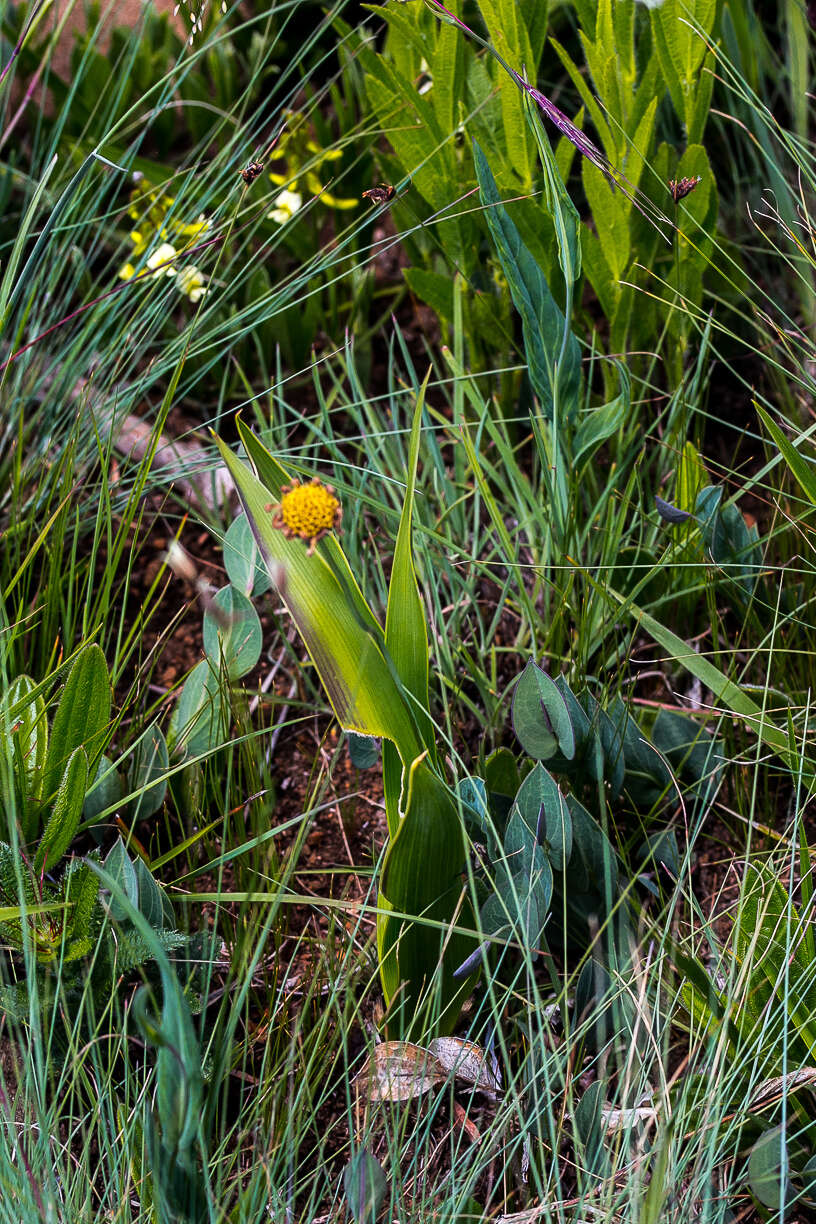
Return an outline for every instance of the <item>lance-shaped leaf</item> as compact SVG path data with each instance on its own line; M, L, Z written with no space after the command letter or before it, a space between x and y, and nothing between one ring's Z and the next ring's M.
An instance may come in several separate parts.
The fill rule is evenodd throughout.
M430 368L418 395L411 431L405 497L395 547L388 597L385 633L385 645L402 684L414 706L414 715L425 747L435 762L434 728L428 714L428 644L426 619L415 572L413 558L412 524L416 476L424 399ZM401 815L399 806L402 780L402 762L395 747L385 744L383 751L383 775L386 810L390 836L396 835Z
M557 407L559 419L574 416L581 387L581 358L579 345L551 292L543 273L528 249L504 206L488 163L479 145L473 141L474 161L487 223L515 305L522 319L525 352L532 384L546 418L551 419Z
M272 522L274 513L267 508L279 503L282 488L292 477L251 432L239 425L241 439L258 475L254 475L219 439L215 439L233 478L260 553L310 655L335 714L342 728L394 741L403 763L412 761L422 750L420 738L398 681L385 655L383 632L362 595L336 538L329 536L309 555L306 540L286 537Z

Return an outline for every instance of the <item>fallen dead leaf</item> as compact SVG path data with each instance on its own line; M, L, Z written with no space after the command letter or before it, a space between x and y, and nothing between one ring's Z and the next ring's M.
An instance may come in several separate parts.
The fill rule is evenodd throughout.
M447 1073L435 1057L427 1049L409 1042L389 1041L378 1045L355 1079L355 1085L367 1090L369 1099L373 1101L402 1101L412 1099L423 1094L447 1078Z

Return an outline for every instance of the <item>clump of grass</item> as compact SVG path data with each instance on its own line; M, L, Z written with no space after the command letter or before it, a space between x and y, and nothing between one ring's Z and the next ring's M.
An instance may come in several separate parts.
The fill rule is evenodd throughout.
M268 73L298 5L207 27L180 60L159 72L147 101L119 112L107 91L66 155L65 126L95 62L84 48L60 115L31 125L27 166L9 169L1 296L0 377L6 412L0 459L0 611L5 675L47 676L78 641L99 640L115 676L122 724L173 699L151 689L143 635L179 597L163 570L134 618L125 601L156 521L177 528L183 515L151 453L177 406L225 432L238 402L293 470L326 475L346 506L344 547L372 605L382 610L402 497L409 418L427 362L431 366L416 503L416 559L432 633L435 726L455 776L477 774L495 747L509 744L507 701L521 664L531 656L610 697L622 695L642 708L694 709L724 743L730 766L717 802L704 816L680 790L668 823L680 845L676 870L643 870L635 852L646 833L609 808L610 828L631 872L634 938L607 970L608 988L583 1015L576 1004L583 959L567 946L549 958L517 947L485 978L460 1027L500 1069L502 1088L491 1097L449 1079L408 1102L371 1102L359 1073L380 1039L375 943L376 861L325 897L313 895L299 858L310 826L327 818L327 775L344 749L320 757L291 820L278 819L274 792L287 777L287 735L327 710L271 595L263 605L274 686L226 684L234 734L207 764L201 807L186 824L169 805L150 829L149 853L191 930L207 924L224 944L206 970L203 1011L194 1019L206 1093L194 1162L209 1218L340 1219L345 1166L364 1147L385 1171L389 1219L685 1219L726 1220L781 1184L787 1158L795 1194L812 1131L803 1089L791 1076L813 1048L799 1030L791 964L805 954L803 989L810 989L813 955L793 908L811 917L808 799L812 784L812 485L808 478L812 282L807 195L813 168L790 72L791 130L768 115L769 44L758 83L732 53L719 61L729 113L757 137L734 147L735 199L759 184L786 189L759 223L768 246L748 253L773 281L761 302L746 288L732 244L709 234L729 294L687 314L694 351L681 385L667 389L657 355L633 376L630 410L595 462L566 474L569 535L557 537L534 413L493 399L507 367L468 371L463 329L450 328L450 348L410 348L399 327L382 336L381 314L402 292L371 305L372 259L397 238L375 238L363 213L333 220L332 248L320 246L321 200L304 207L299 240L268 224L276 184L243 184L238 171L271 144L284 108L298 109L329 146L335 108L349 194L370 181L372 126L350 85L336 81L328 18L311 32L302 51L323 81L307 97L292 58ZM146 1152L158 1063L133 1023L133 980L97 1012L89 999L67 1061L47 1024L32 1037L6 1029L1 1167L18 1218L163 1218ZM681 504L681 475L697 462L760 527L762 582L745 602L690 528L669 529L653 507L656 492ZM172 202L168 223L213 225L194 255L208 289L194 304L167 277L118 280L132 225L134 170ZM162 167L144 166L153 126L179 107L207 110L184 95L184 82L259 33L241 88L186 150L173 149ZM752 418L744 468L711 382L717 365L747 402L754 395L783 436ZM791 899L774 931L779 964L770 982L758 894L756 867L765 863ZM144 459L127 464L114 450L116 420L141 414L153 429ZM331 355L295 362L311 302ZM588 411L608 361L598 339L584 349ZM778 1159L759 1182L750 1153L779 1126ZM224 536L230 510L200 511L214 539ZM746 344L757 351L757 386L737 368ZM718 841L714 899L700 862ZM370 373L375 349L385 370L375 391ZM138 29L124 51L139 54Z

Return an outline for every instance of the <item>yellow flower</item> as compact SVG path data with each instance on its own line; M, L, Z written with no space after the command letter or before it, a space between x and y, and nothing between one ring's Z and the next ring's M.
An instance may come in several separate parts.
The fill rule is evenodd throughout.
M316 477L307 485L302 485L296 480L281 489L281 500L272 520L272 525L281 530L288 538L297 537L309 541L309 555L313 552L317 542L332 530L339 530L342 519L342 508L331 485L325 485Z

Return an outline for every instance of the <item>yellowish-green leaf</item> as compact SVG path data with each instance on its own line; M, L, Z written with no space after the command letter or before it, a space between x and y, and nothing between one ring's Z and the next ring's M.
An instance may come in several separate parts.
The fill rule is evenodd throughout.
M286 537L273 523L272 507L280 498L281 487L290 480L287 472L256 438L244 429L240 435L261 479L240 462L223 442L216 440L225 462L232 475L259 550L315 666L336 717L344 729L393 740L406 764L422 751L414 721L385 657L383 633L359 590L338 541L330 535L309 555L306 540Z
M426 620L413 563L412 524L416 476L424 399L430 372L430 368L418 395L410 436L406 491L395 548L388 598L385 634L386 649L410 701L414 704L414 715L425 746L435 761L435 750L433 726L427 713L428 701L428 645ZM400 803L402 780L402 762L395 747L386 743L383 748L383 772L384 792L389 833L395 836L401 819Z
M690 514L694 513L698 494L709 482L708 474L697 450L692 442L687 441L682 450L677 472L676 489L674 500L678 508Z

